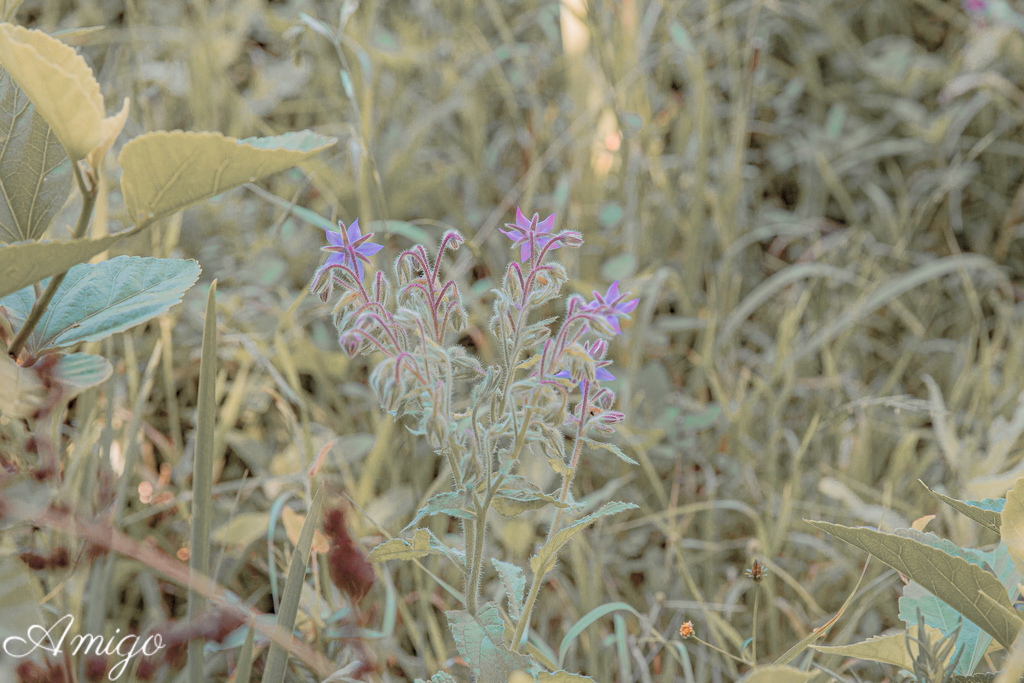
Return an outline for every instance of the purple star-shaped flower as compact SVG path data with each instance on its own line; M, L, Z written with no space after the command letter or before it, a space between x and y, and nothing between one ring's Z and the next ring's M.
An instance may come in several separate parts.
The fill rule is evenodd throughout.
M373 235L373 232L362 236L357 217L348 228L341 232L333 231L325 228L326 236L330 246L320 248L324 251L331 252L325 266L340 265L355 269L361 281L364 275L363 262L371 263L369 257L381 250L382 246L368 241ZM339 227L344 228L344 224L339 221Z
M617 379L610 372L603 367L598 366L596 369L595 376L596 380L603 381L609 381ZM566 378L571 379L571 373L567 370L563 370L554 374L554 377Z
M634 310L638 304L639 299L625 300L629 293L620 294L618 280L615 280L603 296L598 291L593 292L595 300L585 305L585 310L594 311L604 308L608 310L601 313L616 334L621 334L621 328L619 322L619 317L624 316L628 318L628 314Z
M500 229L503 233L513 241L514 245L521 245L521 261L525 263L532 256L531 249L531 233L538 250L542 249L546 244L552 240L552 236L548 233L553 229L555 214L551 214L543 220L539 220L539 214L534 214L533 219L528 219L517 206L515 223L509 223L505 224L508 230ZM556 242L549 249L558 249L561 245Z

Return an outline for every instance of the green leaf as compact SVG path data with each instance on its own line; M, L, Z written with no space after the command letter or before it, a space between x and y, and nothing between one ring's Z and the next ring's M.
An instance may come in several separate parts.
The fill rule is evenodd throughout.
M636 504L619 502L609 502L594 512L576 521L557 532L551 539L546 542L530 560L530 565L533 573L542 575L551 569L554 564L557 554L563 545L586 527L601 517L618 513L630 509L638 508Z
M853 528L811 520L812 525L868 553L915 581L990 634L1006 648L1011 645L1020 627L1019 622L1015 622L997 605L1013 611L1006 590L994 575L960 557L955 557L943 551L912 539L879 532L869 528ZM983 592L995 605L980 597Z
M463 509L464 499L462 493L450 491L438 494L430 498L424 506L417 513L413 520L402 531L410 529L424 517L442 513L459 518L473 518L473 513Z
M481 681L506 681L513 672L530 669L532 662L528 656L512 652L504 645L504 625L494 603L487 603L480 608L477 618L464 611L446 611L446 616L459 653L471 667Z
M495 558L491 558L491 563L497 572L506 592L509 616L517 622L521 615L526 587L526 580L523 570L517 565Z
M27 630L34 625L47 626L47 621L42 612L42 606L44 595L39 581L8 545L0 554L0 644L7 638L27 638ZM9 646L12 654L20 643L11 640ZM32 642L26 642L25 651L32 648Z
M620 611L627 611L640 618L641 616L637 610L626 603L620 602L613 602L598 606L579 619L566 633L559 646L558 661L559 666L563 666L565 657L571 645L587 627L606 615Z
M208 292L201 349L197 406L197 422L193 466L189 569L190 574L209 576L210 536L212 513L212 494L213 462L215 454L215 416L217 404L215 389L217 370L216 341L216 279L211 285ZM187 650L187 669L191 680L201 680L203 676L205 643L198 638L189 642ZM194 622L205 608L206 600L199 592L188 590L187 614L190 621ZM65 282L73 273L73 268Z
M380 544L371 550L367 557L368 562L382 562L390 560L405 560L418 558L430 554L439 552L431 548L430 536L427 530L421 528L415 530L411 541L395 538Z
M850 657L862 660L879 662L899 667L903 669L913 670L914 662L908 649L908 632L912 638L917 638L918 626L914 625L905 632L888 636L877 636L861 642L843 646L824 646L812 645L811 648L822 653L844 657ZM925 631L930 642L938 642L944 635L935 629L925 625ZM909 640L915 658L920 645L914 640Z
M962 654L956 668L957 673L966 674L974 671L992 641L992 636L964 617L946 603L925 590L917 582L913 581L903 588L903 593L898 602L900 619L909 626L918 623L918 609L927 626L937 629L941 633L940 637L950 635L957 627L956 648L961 650Z
M37 355L51 348L68 346L85 341L96 341L139 324L164 312L180 300L184 292L194 284L201 272L198 263L191 260L120 256L97 264L80 264L70 269L42 318L29 337L27 348ZM0 299L0 306L4 307L14 329L20 328L35 301L34 290L29 287Z
M234 680L238 683L244 683L251 680L251 674L254 645L255 623L251 623L246 633L246 639L239 653L234 673Z
M946 496L933 490L920 481L929 493L955 510L997 533L1000 533L1001 513L1005 503L1005 499L987 499L980 501L963 501Z
M57 357L52 367L39 364L27 367L21 366L5 355L0 360L0 384L4 389L0 393L0 413L9 417L25 418L31 415L48 400L53 387L46 388L52 381L56 381L62 390L61 401L68 402L83 391L107 380L112 373L112 366L106 359L90 354L76 353Z
M122 239L135 231L127 231L101 238L64 241L32 242L22 243L0 247L0 297L4 297L47 278L64 272L77 264L84 263L97 254L110 248Z
M631 465L637 465L638 463L627 455L615 444L608 442L600 441L586 437L582 437L583 443L593 448L598 449L605 450L611 453L621 460Z
M818 675L818 671L805 672L795 668L787 666L770 665L757 667L740 679L741 683L806 683Z
M74 49L40 31L2 23L0 27L0 63L31 100L39 113L47 122L69 156L75 160L83 159L103 141L104 104L99 85L85 61Z
M1005 505L1002 511L1000 529L1002 540L1006 545L1009 554L1018 573L1024 574L1024 478L1018 478L1012 489L1007 493Z
M308 131L293 132L273 137L239 140L216 133L167 132L160 131L137 136L123 147L119 160L123 170L121 184L126 210L131 220L140 223L171 214L201 200L294 166L334 144L336 140Z
M312 547L314 532L320 523L325 488L321 484L316 491L304 522L290 562L275 626L275 634L287 638L293 632L308 563ZM274 641L270 647L265 665L262 683L284 683L287 669L288 652Z
M514 517L526 511L542 508L548 505L553 505L559 508L567 508L568 504L561 502L556 498L545 493L538 487L528 480L518 475L508 475L505 480L502 488L497 492L492 500L491 505L498 513L505 517Z
M71 190L72 168L63 148L45 120L5 70L0 67L0 242L14 242L35 239L42 235L53 218L67 200Z

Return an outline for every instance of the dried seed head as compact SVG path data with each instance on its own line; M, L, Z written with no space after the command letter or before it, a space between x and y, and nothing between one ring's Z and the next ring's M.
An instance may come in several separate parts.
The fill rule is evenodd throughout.
M681 625L680 630L680 637L685 638L683 639L689 638L694 635L695 631L693 625L691 621L686 621Z
M749 569L745 572L746 576L752 580L755 584L760 582L767 573L765 566L755 559Z

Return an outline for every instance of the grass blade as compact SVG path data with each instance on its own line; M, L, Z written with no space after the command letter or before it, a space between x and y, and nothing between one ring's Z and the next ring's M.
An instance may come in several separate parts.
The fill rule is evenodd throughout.
M324 492L321 484L314 497L300 533L290 564L281 600L275 631L278 635L290 635L293 631L306 570L311 550L314 531L319 523L322 510ZM284 683L288 653L275 642L270 648L263 677L261 683Z
M234 683L249 683L251 676L252 663L254 644L255 625L253 623L248 630L246 638L242 648L239 653L234 675Z
M189 567L191 575L199 574L205 576L209 571L212 485L216 402L215 392L216 366L216 279L209 287L202 343L197 406L197 431L193 465L192 499ZM191 640L188 647L187 667L189 680L196 681L203 680L203 650L205 643L201 640ZM206 605L206 599L199 593L190 589L188 595L187 615L190 622L196 619Z

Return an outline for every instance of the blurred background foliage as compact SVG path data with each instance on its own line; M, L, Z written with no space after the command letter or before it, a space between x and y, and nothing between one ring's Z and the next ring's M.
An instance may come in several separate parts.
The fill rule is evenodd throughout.
M214 531L217 578L262 609L272 609L268 577L287 565L265 546L271 507L284 494L302 497L304 472L328 445L320 471L363 512L349 515L364 549L398 532L445 477L438 460L381 411L365 382L367 366L340 353L326 307L305 290L322 257L323 231L290 205L374 227L388 245L382 257L453 226L470 240L452 268L471 305L471 327L460 341L486 358L490 289L511 255L496 229L520 206L584 233L585 248L565 255L575 291L586 294L619 279L642 300L612 353L619 406L629 419L615 438L640 468L593 452L577 480L589 504L615 497L642 505L638 514L602 523L569 547L535 611L534 627L553 648L581 615L609 600L624 600L649 618L604 618L583 633L564 663L601 681L680 680L684 668L649 633L654 627L672 642L686 619L707 642L737 653L751 635L753 590L743 571L757 557L769 568L759 615L758 657L768 661L829 618L853 589L865 558L815 532L802 518L893 528L934 512L933 527L962 545L996 540L930 499L917 480L962 499L1002 495L1024 470L1016 440L1024 425L1024 313L1020 275L1024 266L1024 38L1011 21L968 15L958 3L935 0L541 1L405 2L25 0L15 21L50 32L98 26L65 34L94 67L111 111L127 95L134 104L124 138L155 129L213 130L241 138L309 127L340 139L339 145L301 168L187 210L140 237L156 255L198 258L206 281L219 278L220 360ZM125 449L140 448L143 464L131 477L128 532L173 553L187 545L187 504L204 287L155 323L126 333L100 349L117 364L113 380L75 402L67 419L68 454L99 469L90 486L110 486ZM385 565L363 607L376 629L391 585L399 599L393 634L368 645L386 679L403 681L454 665L442 613L446 598L431 575L411 564ZM829 638L844 644L898 626L896 573L873 563L858 598ZM522 563L542 534L542 520L527 515L494 523L490 541L508 559ZM124 576L124 592L109 596L111 618L144 620L174 613ZM733 680L745 667L687 640L695 681ZM124 216L115 178L109 176L92 231L119 230ZM351 644L319 629L322 650L342 660ZM861 665L861 680L884 680L883 667ZM550 476L538 453L530 476ZM75 447L89 434L102 434L96 447ZM114 467L97 457L108 438ZM433 518L435 533L449 531L447 519Z

